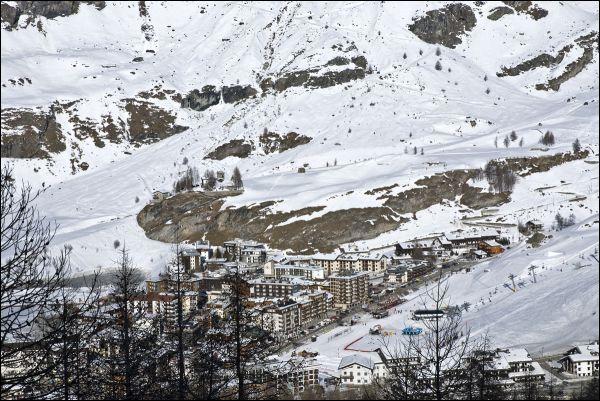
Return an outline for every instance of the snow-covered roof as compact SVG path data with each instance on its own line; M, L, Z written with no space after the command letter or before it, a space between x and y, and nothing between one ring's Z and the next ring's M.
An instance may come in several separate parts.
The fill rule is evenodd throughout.
M374 363L371 359L361 355L357 354L352 355L343 357L340 362L338 369L339 370L346 368L355 364L365 367L372 370L374 367Z
M502 357L505 358L508 363L531 362L532 360L528 352L525 348L511 348L505 351L507 352L502 353Z
M532 369L523 371L509 372L508 375L511 379L519 377L525 377L532 376L545 375L545 371L542 369L541 365L537 362L532 362L531 365Z
M314 254L312 257L313 260L324 260L333 261L337 260L337 259L340 254L336 253L316 253L318 254Z
M187 256L191 257L196 256L201 256L201 254L195 249L185 249L181 251L182 256Z

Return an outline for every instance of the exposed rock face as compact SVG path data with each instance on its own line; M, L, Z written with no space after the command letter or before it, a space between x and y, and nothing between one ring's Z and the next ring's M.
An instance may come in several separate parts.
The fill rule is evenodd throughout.
M548 15L548 11L535 5L533 5L531 1L504 1L502 2L511 7L520 14L524 13L530 15L534 20L538 20L547 16Z
M460 38L465 32L473 29L477 22L476 17L470 6L460 3L452 3L440 9L428 11L425 16L415 19L413 23L408 28L418 37L425 42L433 44L440 44L450 48L454 48L463 41Z
M220 145L207 155L206 155L204 159L221 160L231 156L242 158L247 157L251 152L253 150L253 146L242 139L235 139L221 145Z
M266 132L261 135L259 139L261 146L266 154L277 152L281 153L285 151L310 142L312 138L294 132L290 132L283 136L273 132Z
M387 206L399 213L414 213L440 203L446 200L453 200L460 196L461 203L471 208L476 209L492 206L498 206L511 200L509 193L492 194L485 192L480 188L471 187L467 183L470 179L475 177L475 170L454 170L421 179L414 182L421 187L402 192L397 195L383 195L379 199L386 199L383 206Z
M196 89L192 90L188 95L184 97L181 104L183 108L190 108L197 111L203 111L214 105L219 104L221 96L220 91L217 91L215 86L207 85L203 87L201 92Z
M566 66L562 74L556 77L551 79L546 83L540 83L536 85L536 90L551 90L558 91L563 83L580 73L587 65L593 61L594 52L598 42L598 32L592 32L576 39L575 43L583 49L583 54L576 60ZM513 67L502 67L500 72L496 73L497 77L516 76L539 67L552 67L560 64L568 53L572 50L574 44L570 44L560 49L555 57L545 52L531 59L525 61Z
M496 21L498 20L505 15L511 14L515 14L513 9L509 7L501 6L502 7L497 7L491 10L491 11L487 18L491 20Z
M190 108L197 111L203 111L212 106L219 104L222 96L224 103L235 103L252 97L257 94L257 90L248 85L244 86L237 85L233 86L225 86L219 89L211 85L207 85L203 87L201 92L195 89L182 99L181 104L182 108Z
M323 210L323 206L308 207L293 212L273 213L269 208L276 203L271 201L251 206L222 209L224 197L238 194L234 193L214 193L186 192L167 199L158 204L150 204L144 207L137 217L138 224L144 229L148 237L160 241L171 242L175 237L174 226L178 226L178 235L185 240L195 240L205 237L214 242L222 242L228 238L241 237L269 243L273 247L281 249L291 249L297 252L332 251L342 243L354 241L363 238L373 238L382 233L398 228L406 219L398 217L393 211L384 207L356 208L331 212L309 220L297 220L288 224L284 223L290 219L300 217L309 218L310 214ZM346 229L340 230L340 225Z
M148 101L136 98L119 101L119 107L127 112L128 117L125 122L121 117L108 114L102 116L98 119L83 118L78 115L78 101L63 103L54 102L47 111L41 108L29 109L2 109L2 157L25 158L48 158L53 153L59 153L66 150L66 141L64 129L56 120L56 116L66 117L73 127L69 134L79 141L92 140L95 146L101 148L105 146L107 141L114 143L128 141L136 145L154 142L181 132L188 128L175 124L176 116L170 112ZM167 92L173 96L175 91L155 87L150 92L143 92L138 96L143 99L166 98ZM77 141L72 141L71 149L76 156L72 161L78 163L77 157L81 157L81 150Z
M3 2L1 6L1 20L7 24L10 28L15 28L21 15L25 14L33 17L42 16L50 19L72 15L78 12L80 3L89 4L94 6L98 9L103 9L105 6L105 1L12 1L10 2Z
M525 61L513 67L502 67L500 72L496 74L499 77L512 76L516 76L539 67L549 67L560 64L563 60L566 54L572 49L573 45L568 45L559 50L556 56L545 53L543 53L531 59Z
M129 114L128 124L130 141L138 144L157 141L185 131L188 127L182 126L175 124L176 117L168 111L164 110L149 102L132 99L125 99L125 109Z
M228 87L226 86L222 88L222 95L224 103L235 103L246 99L254 96L257 94L257 90L253 88L250 85L244 86L237 85Z
M549 80L548 83L541 83L536 85L536 90L551 90L558 91L563 83L574 77L586 68L585 67L593 61L594 55L594 51L598 51L598 33L593 32L577 39L576 42L579 46L583 48L583 53L581 57L566 66L564 72L560 75Z
M45 112L40 110L28 109L23 110L17 109L2 109L2 120L1 157L26 158L45 158L49 157L49 153L55 153L63 151L66 149L65 137L62 133L60 124L57 123L52 106L49 112ZM5 134L4 130L18 131L18 134Z

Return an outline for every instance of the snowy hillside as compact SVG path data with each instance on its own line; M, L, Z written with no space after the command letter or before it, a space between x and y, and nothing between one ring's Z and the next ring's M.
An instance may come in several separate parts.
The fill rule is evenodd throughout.
M275 244L276 228L291 236L312 230L326 238L325 224L347 232L348 241L365 248L379 247L421 236L468 226L463 217L482 223L480 206L466 205L464 193L450 192L431 202L405 209L402 194L425 187L414 182L448 171L481 168L490 160L514 157L540 157L570 152L577 137L588 154L531 175L525 172L506 201L499 201L490 220L506 224L505 234L517 241L516 222L539 217L548 227L557 212L571 214L591 226L581 231L556 232L551 243L528 256L522 245L488 268L498 274L476 272L460 280L457 298L481 298L504 282L509 271L524 272L528 264L548 259L550 269L538 286L496 303L477 307L488 311L492 332L515 324L541 305L548 307L541 294L561 298L567 290L577 292L577 299L559 306L565 310L576 310L582 299L596 298L580 316L598 313L598 262L562 280L555 266L598 245L598 30L598 5L591 2L540 2L523 9L496 2L99 2L81 5L71 15L46 15L26 10L13 18L19 2L2 1L2 157L14 165L18 177L47 188L40 200L41 211L60 224L53 246L74 245L74 263L82 272L112 264L115 239L128 245L137 264L151 274L160 271L169 255L170 244L149 239L136 217L151 200L154 191L169 191L187 166L225 171L228 177L237 165L243 174L245 193L225 198L221 210L237 210L269 202L259 216L289 213L264 229ZM528 309L507 323L492 317L504 314L505 307L524 302ZM440 38L430 33L439 27L428 25L427 15L443 12L447 25ZM281 152L281 139L291 131L310 139ZM549 129L557 138L553 146L542 146L538 139ZM468 185L487 194L487 185L469 180ZM294 250L320 248L313 243L297 245ZM502 143L513 130L518 139ZM190 230L189 239L207 234ZM574 321L558 322L564 330ZM597 336L597 326L584 333ZM553 323L539 322L540 330ZM269 143L267 134L280 139ZM171 219L163 217L163 230Z

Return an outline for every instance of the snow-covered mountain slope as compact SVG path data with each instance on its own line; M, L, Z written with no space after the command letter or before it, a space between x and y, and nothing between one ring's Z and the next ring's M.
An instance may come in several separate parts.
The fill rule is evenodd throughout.
M218 235L248 233L275 243L312 249L324 246L323 238L373 249L433 233L490 224L518 243L517 221L540 218L553 238L534 250L521 243L492 262L450 279L454 302L469 302L474 306L466 316L475 331L489 330L500 344L555 347L598 335L598 263L590 255L598 245L598 5L593 2L470 2L101 2L56 2L38 7L35 2L2 1L2 157L14 166L17 176L47 189L39 200L40 210L60 224L53 246L73 245L74 265L83 272L110 265L115 256L114 240L129 247L137 264L151 274L160 271L169 257L170 244L149 239L136 220L156 190L168 191L188 166L225 171L228 177L235 165L242 169L245 193L225 198L220 210L231 213ZM488 186L457 170L480 168L493 159L566 155L577 137L587 153L554 163L538 159L524 168L511 194L488 194ZM580 225L557 233L549 228L557 212L575 215ZM236 225L235 212L269 202L254 219ZM195 228L196 209L175 217L188 225L190 238L207 235ZM522 278L524 286L514 293L504 286L510 272ZM551 147L539 144L540 135L550 129L557 140ZM147 230L154 239L167 228L172 217L162 216L157 231ZM322 356L334 365L337 349L332 342ZM539 265L538 283L530 283L528 266ZM498 206L482 215L481 197ZM400 328L405 322L394 315L385 323ZM355 330L335 341L352 341L359 333ZM520 335L525 324L536 337ZM514 130L518 139L503 141ZM298 238L307 237L310 243L296 244Z
M94 2L55 16L46 11L24 10L17 21L5 19L5 9L20 7L20 2L3 2L2 61L2 149L23 179L49 187L39 202L44 212L61 224L55 244L69 243L82 251L76 263L84 270L106 265L112 256L114 239L127 242L139 264L151 272L160 269L169 246L146 238L135 217L150 200L154 190L171 190L174 181L188 166L229 172L238 165L243 173L245 193L225 199L225 206L241 207L275 200L269 212L291 212L289 219L276 225L325 216L335 211L371 207L375 216L387 207L376 188L392 186L392 196L416 187L415 180L450 170L481 167L491 159L519 156L538 156L570 151L573 140L578 137L589 152L588 161L598 160L598 5L583 2L541 3L525 9L496 2L466 2L457 12L449 2L312 2L215 2ZM568 185L578 185L568 174L590 174L584 207L576 210L581 219L597 213L598 166L580 161L557 166L542 180L536 173L518 183L511 202L502 206L499 217L511 222L534 213L549 221L556 212L552 206L537 213L519 212L524 198L531 209L548 203L530 182L539 180L551 187L557 175L568 175ZM364 246L377 246L458 227L465 208L452 193L447 200L411 214L391 212L393 230L366 236ZM311 138L309 142L278 153L260 141L265 131L282 137L291 132ZM442 38L452 38L451 47L425 41L439 26L428 25L427 14L444 12ZM249 147L238 156L205 158L216 149L227 149L233 139ZM546 151L537 141L546 129L554 132L557 142ZM539 90L535 86L565 76L558 90ZM513 129L520 138L505 148L502 141ZM425 36L412 33L418 21L425 21ZM372 216L345 215L341 223L355 218L370 222ZM512 12L490 20L499 7L508 7ZM308 216L293 213L305 207L320 208ZM547 10L547 16L534 18L534 8ZM497 76L512 67L519 75ZM296 173L306 163L306 174ZM197 97L187 97L196 88Z

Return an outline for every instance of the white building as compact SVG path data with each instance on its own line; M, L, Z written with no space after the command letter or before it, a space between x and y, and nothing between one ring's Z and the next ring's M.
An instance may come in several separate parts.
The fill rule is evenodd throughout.
M559 361L562 365L565 371L578 376L581 377L591 376L598 372L599 360L599 346L596 342L595 344L583 345L577 346L569 350Z
M375 363L371 358L361 355L357 354L343 357L338 367L338 370L340 374L340 381L342 385L362 385L371 384L373 379L373 371L375 367Z

